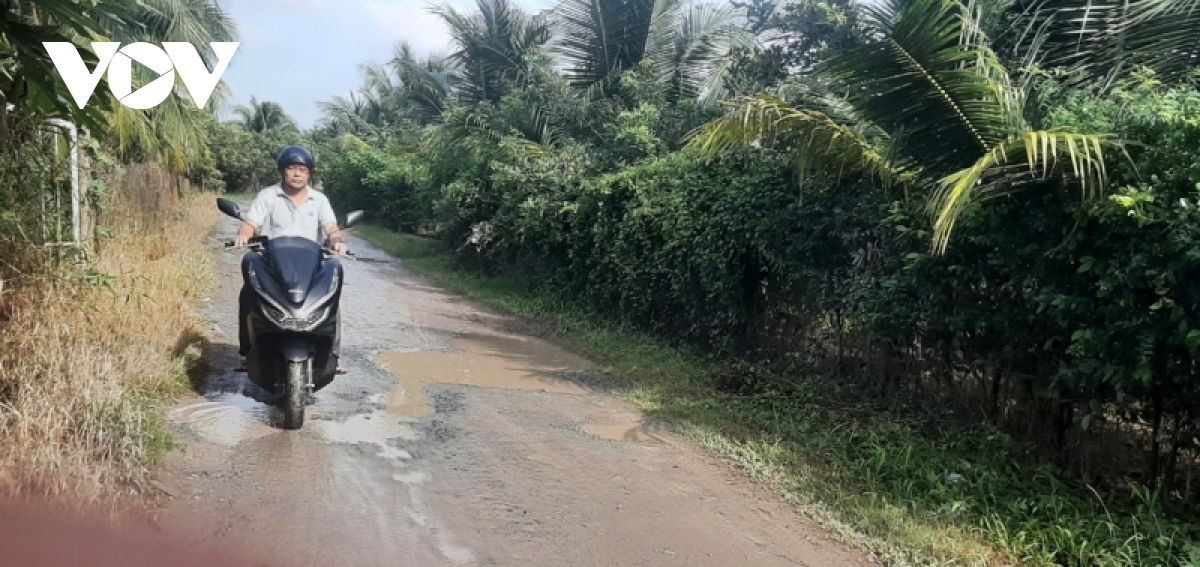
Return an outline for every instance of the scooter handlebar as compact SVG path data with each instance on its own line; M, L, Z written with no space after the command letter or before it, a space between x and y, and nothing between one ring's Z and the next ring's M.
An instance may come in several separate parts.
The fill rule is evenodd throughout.
M332 248L326 247L321 248L325 254L331 256L337 256L348 257L357 260L356 255L352 252L348 248L344 254L337 254Z
M356 260L356 254L350 250L346 250L344 254L339 255L331 248L327 246L322 246L323 253L333 256L345 256ZM248 241L247 248L261 248L262 243L266 241L266 238L261 236L255 236ZM232 248L236 246L233 241L227 241L223 243L225 248Z
M267 239L267 237L261 235L257 235L250 238L247 243L247 247L250 248L260 247ZM232 240L224 242L224 247L229 248L235 247L234 242Z

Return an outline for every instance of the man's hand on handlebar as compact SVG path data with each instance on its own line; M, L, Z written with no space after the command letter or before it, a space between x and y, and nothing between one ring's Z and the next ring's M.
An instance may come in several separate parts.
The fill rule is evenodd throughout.
M265 237L255 235L251 236L247 236L240 234L228 241L224 244L228 248L244 248L249 247L253 249L261 248L262 244L266 241Z
M244 220L232 242L232 245L239 248L245 247L254 239L260 225L256 221L248 220Z
M338 242L333 244L332 243L332 248L335 253L339 255L345 255L349 253L347 245L343 242Z

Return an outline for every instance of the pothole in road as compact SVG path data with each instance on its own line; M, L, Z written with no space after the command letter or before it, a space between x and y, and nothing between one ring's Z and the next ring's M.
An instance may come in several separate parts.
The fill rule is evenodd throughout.
M183 424L206 441L225 446L234 446L246 439L270 434L271 407L239 393L221 393L203 401L190 404L172 410L168 416L171 421Z
M378 363L397 377L397 386L385 397L384 404L401 415L418 418L430 415L435 411L423 391L425 385L436 384L462 385L494 389L533 391L562 394L584 394L590 391L587 387L561 377L590 368L589 362L542 341L503 335L475 334L456 341L457 352L387 352L379 354Z
M444 391L435 393L432 398L431 403L434 412L440 414L446 414L460 411L465 408L464 397L463 393L459 392Z
M387 410L379 409L369 413L353 415L344 421L318 421L315 426L322 438L331 443L354 445L373 445L377 447L377 456L396 463L410 460L414 457L407 451L399 447L395 440L414 441L420 438L420 434L410 425L399 420Z

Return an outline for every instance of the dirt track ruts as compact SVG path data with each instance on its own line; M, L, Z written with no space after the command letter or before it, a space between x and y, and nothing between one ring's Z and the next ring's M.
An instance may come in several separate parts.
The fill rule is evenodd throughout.
M211 243L220 257L220 288L204 311L211 321L205 357L212 368L199 393L171 410L171 420L186 448L170 456L160 487L172 494L159 514L159 527L167 535L217 550L249 554L265 565L391 566L490 565L606 566L627 565L778 566L834 566L867 564L866 556L832 540L790 507L704 451L664 428L642 423L637 410L604 389L604 382L588 372L589 362L543 341L519 334L517 324L428 285L397 262L345 262L343 365L348 372L318 394L303 431L284 431L272 425L276 413L260 402L265 396L233 370L236 350L236 299L240 253L220 248L237 226L229 220ZM361 256L386 260L383 252L352 236L347 242Z

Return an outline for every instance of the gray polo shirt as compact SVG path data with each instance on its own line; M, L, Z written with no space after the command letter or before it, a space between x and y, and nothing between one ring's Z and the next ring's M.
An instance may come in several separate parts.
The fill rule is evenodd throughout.
M272 238L287 236L298 236L308 238L318 243L322 242L323 226L330 223L336 224L336 218L329 201L325 195L309 187L307 189L307 199L298 206L289 197L280 184L276 184L260 191L244 215L244 219L257 221L261 226L260 233Z

